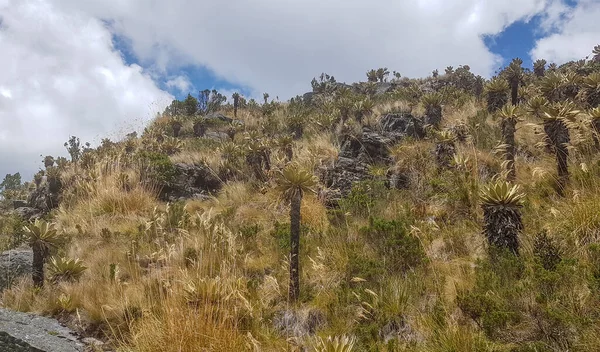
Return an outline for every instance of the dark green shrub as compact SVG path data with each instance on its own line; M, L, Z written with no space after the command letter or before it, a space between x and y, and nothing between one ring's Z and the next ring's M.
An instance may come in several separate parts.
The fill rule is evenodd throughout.
M140 151L137 156L140 163L140 171L141 175L140 179L146 182L154 182L161 186L164 186L170 184L175 176L175 167L167 155L155 152L145 151Z
M348 196L344 198L340 201L340 207L344 213L349 212L355 215L364 216L369 216L376 205L377 200L383 200L388 192L388 191L385 185L385 181L379 180L365 180L354 184Z
M402 272L418 266L426 261L426 256L419 239L410 234L406 225L401 221L389 221L375 218L371 218L369 226L361 229L360 233L374 246L389 272Z

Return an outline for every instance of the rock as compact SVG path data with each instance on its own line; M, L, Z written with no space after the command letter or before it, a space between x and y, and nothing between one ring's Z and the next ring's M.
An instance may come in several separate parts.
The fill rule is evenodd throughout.
M273 320L273 324L276 330L287 336L301 337L316 334L317 329L325 325L325 317L323 313L317 310L311 309L305 309L297 311L290 309L286 309L275 314Z
M24 276L31 275L32 271L33 254L32 250L23 248L21 249L16 249L3 252L0 255L0 292L9 287L18 279Z
M391 340L396 339L402 342L409 343L413 342L417 342L421 340L416 331L407 323L403 317L400 317L389 322L382 327L379 332L380 337L386 344Z
M407 136L414 138L421 138L425 137L425 131L423 127L423 122L410 114L404 113L391 113L380 117L380 124L384 132L386 132L388 137L397 140Z
M13 209L17 209L23 207L27 207L28 205L27 201L25 200L13 200Z
M231 140L230 136L227 133L218 131L209 131L204 134L204 138L211 139L219 141L227 141Z
M30 207L22 207L15 209L15 211L14 211L18 216L27 221L33 221L40 218L44 215L44 211L42 210Z
M84 352L84 344L78 341L77 337L73 331L61 325L55 320L33 314L16 312L0 308L0 351L13 352Z
M190 164L178 163L174 165L175 169L175 176L173 181L167 186L163 187L160 198L164 201L175 201L185 199L198 198L220 190L222 183L221 179L207 166L198 164Z
M393 83L389 82L377 82L375 87L375 96L378 96L383 95L394 90L395 89L395 85Z
M206 120L211 121L220 121L226 123L230 123L234 121L235 120L221 113L210 113L204 117Z

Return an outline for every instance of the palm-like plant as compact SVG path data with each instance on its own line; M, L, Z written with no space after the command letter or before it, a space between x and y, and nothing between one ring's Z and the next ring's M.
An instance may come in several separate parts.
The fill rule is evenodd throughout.
M517 107L514 105L505 105L498 114L501 120L501 125L503 141L503 146L505 157L505 162L507 170L507 181L514 181L516 177L515 160L515 156L516 148L515 139L516 125L519 120L519 115Z
M512 105L518 105L518 89L520 84L523 77L523 72L522 65L523 61L519 58L515 58L508 67L505 72L509 84L511 89L511 101Z
M300 211L303 195L308 192L315 193L314 188L317 182L315 176L308 171L303 169L296 163L290 163L276 174L277 188L284 200L290 203L290 243L291 247L290 258L290 272L289 295L289 300L293 302L297 301L300 293L299 274L299 257L300 235L301 212Z
M183 125L181 120L178 118L173 118L171 121L171 126L173 133L173 137L177 138L178 137L179 137L181 129Z
M60 239L60 238L54 224L38 219L34 223L24 227L24 231L28 234L28 241L33 250L32 279L35 287L42 287L44 283L44 264L51 248L57 245Z
M50 275L49 276L50 281L54 282L65 281L70 281L70 282L79 280L83 273L87 268L80 259L69 259L62 257L53 257L50 261L48 269Z
M486 84L485 89L487 97L488 112L492 113L497 111L503 107L506 104L508 100L507 94L510 88L508 84L505 80L496 77Z
M202 137L205 135L207 128L207 122L205 118L203 117L198 117L198 118L194 120L193 126L194 136L197 137Z
M548 100L542 96L538 95L530 99L527 103L526 108L527 112L534 116L535 117L541 119L544 112L544 107L548 105Z
M325 339L318 337L316 339L314 348L314 352L351 352L354 348L356 341L355 337L341 336L337 336L333 337L329 336Z
M292 136L287 135L279 138L277 142L278 147L283 151L285 155L288 162L292 160L293 156L293 142L294 140Z
M551 150L556 156L558 178L559 190L561 193L569 177L568 166L568 159L569 153L568 146L570 139L568 124L573 121L580 111L576 110L572 102L568 101L567 102L555 104L554 106L547 106L543 108L542 118L544 131L546 135L546 142L549 146Z
M371 70L370 70L366 73L367 77L367 81L370 82L377 82L378 78L377 75L377 71L373 69Z
M480 193L481 206L484 213L484 234L490 246L496 247L509 250L515 254L519 254L519 234L523 229L523 225L520 210L523 204L524 194L521 193L518 185L512 185L504 181L500 181L483 188Z
M355 117L358 122L362 122L364 118L370 116L372 112L374 107L374 102L368 97L364 99L356 102L353 107L354 113L355 113Z
M553 71L546 75L540 84L540 89L543 95L551 102L556 102L562 99L561 89L563 85L563 78L561 74Z
M592 130L592 136L596 149L600 150L600 137L599 139L600 133L600 107L596 107L598 108L593 109L588 112L588 115L590 119L590 123Z
M579 94L583 101L591 108L595 108L600 106L600 72L595 72L584 78L581 85L581 89Z
M270 170L270 149L267 143L265 143L264 139L256 136L247 135L245 139L247 152L246 157L246 163L251 167L256 178L261 181L266 181L267 177L264 170Z
M422 97L422 102L425 108L425 123L433 126L438 128L442 118L442 106L443 98L441 94L437 92L426 94Z
M545 73L545 67L547 63L546 60L542 59L540 59L535 61L533 67L535 76L539 77L543 77Z
M240 94L236 92L232 94L233 101L234 113L234 117L237 118L237 110L238 110Z
M453 160L456 150L455 142L457 137L449 130L439 131L436 135L437 139L435 153L436 157L436 161L439 167L446 168L450 166Z

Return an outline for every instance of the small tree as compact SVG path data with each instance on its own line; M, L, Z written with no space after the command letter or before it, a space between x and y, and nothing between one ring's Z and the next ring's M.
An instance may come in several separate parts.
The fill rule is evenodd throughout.
M455 146L456 136L452 132L448 130L443 130L445 131L437 132L436 135L437 139L435 151L436 161L439 167L444 168L448 168L451 164L455 154L456 150L456 144Z
M370 70L366 73L367 77L367 81L370 82L377 82L378 78L377 75L377 71L373 69L371 70Z
M33 256L32 279L35 287L42 287L44 283L44 265L47 258L52 247L56 246L59 240L59 236L54 224L49 223L38 219L34 223L24 227L25 232L29 235L29 244L32 248L33 252Z
M484 234L490 246L509 250L515 254L519 255L519 235L523 229L523 225L520 210L523 204L524 194L520 192L518 184L512 186L507 182L502 181L483 188L480 194L481 206L484 213Z
M267 93L263 93L264 104L266 104L264 105L268 104L268 102L269 94Z
M277 175L277 189L285 201L290 203L290 242L291 246L290 259L290 268L289 301L296 302L300 296L299 269L299 255L300 237L301 211L301 204L304 193L309 192L315 193L313 188L317 183L314 175L307 171L302 169L295 163L290 163L281 171Z

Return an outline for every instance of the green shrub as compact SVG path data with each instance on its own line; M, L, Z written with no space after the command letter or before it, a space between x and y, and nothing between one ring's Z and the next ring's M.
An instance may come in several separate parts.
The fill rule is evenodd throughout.
M360 216L368 216L373 212L373 208L375 207L378 200L384 200L389 191L385 185L385 181L379 180L365 180L354 184L348 196L344 198L340 201L340 207L344 213L350 212L352 214Z
M167 155L155 152L147 151L140 151L137 156L140 163L140 171L141 175L140 179L144 181L151 181L163 186L170 184L175 176L175 167Z
M410 234L406 224L401 221L389 221L375 218L371 218L369 226L361 229L360 233L373 245L384 262L386 267L389 272L403 272L420 265L426 261L426 256L419 239Z

